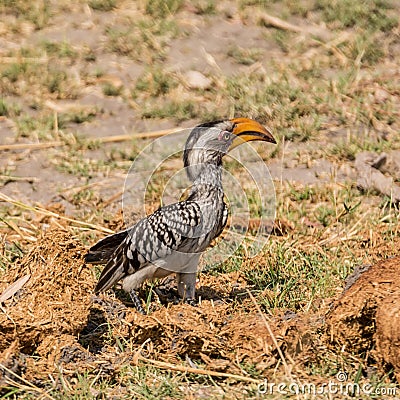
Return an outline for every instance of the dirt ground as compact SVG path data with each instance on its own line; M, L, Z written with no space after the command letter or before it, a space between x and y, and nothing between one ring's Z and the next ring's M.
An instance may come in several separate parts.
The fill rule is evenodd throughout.
M249 1L154 1L95 0L70 2L34 1L30 7L22 1L0 1L0 145L0 396L12 398L259 398L259 384L268 381L325 383L346 372L346 382L372 385L376 398L390 388L399 392L400 354L398 321L400 284L397 279L400 267L398 205L392 195L400 183L399 165L400 63L399 5L393 1L354 2L354 11L348 1L298 1L255 2ZM269 168L276 191L276 219L266 246L252 259L243 250L222 265L199 274L197 307L170 301L175 294L174 286L162 281L159 293L149 283L140 291L149 313L145 316L138 313L119 288L96 297L93 291L100 269L83 263L83 255L98 238L123 228L121 198L126 175L139 152L150 143L148 132L192 127L198 122L234 116L250 116L271 127L278 142L276 148L256 146ZM378 179L361 184L357 161L368 151L366 166ZM162 183L149 191L147 209L159 207ZM171 170L179 168L179 160L171 163Z

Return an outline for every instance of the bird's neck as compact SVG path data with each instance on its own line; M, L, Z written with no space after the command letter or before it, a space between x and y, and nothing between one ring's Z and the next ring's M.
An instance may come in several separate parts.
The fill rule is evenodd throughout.
M215 196L223 198L222 177L222 169L221 165L217 165L209 163L204 163L195 165L197 174L194 180L190 195L190 198L194 200L211 196Z

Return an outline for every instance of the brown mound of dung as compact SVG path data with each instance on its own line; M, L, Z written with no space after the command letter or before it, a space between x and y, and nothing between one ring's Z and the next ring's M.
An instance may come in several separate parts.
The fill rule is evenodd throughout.
M0 317L1 334L0 339L0 362L7 366L13 363L12 358L18 356L19 352L30 355L36 354L45 359L54 359L64 346L74 341L74 337L86 323L91 301L91 295L94 285L94 277L91 270L81 261L84 250L83 246L68 233L62 230L50 230L43 233L37 242L15 267L11 268L0 285L0 293L2 293L20 278L30 276L27 282L9 299L3 302Z
M384 366L393 367L396 375L397 381L400 382L400 290L398 290L387 297L382 301L377 310L376 317L376 357Z
M375 357L385 369L394 366L398 380L400 375L400 257L395 257L381 262L371 266L354 278L354 282L335 303L326 318L327 330L332 343L345 351L360 353L375 349L373 353Z

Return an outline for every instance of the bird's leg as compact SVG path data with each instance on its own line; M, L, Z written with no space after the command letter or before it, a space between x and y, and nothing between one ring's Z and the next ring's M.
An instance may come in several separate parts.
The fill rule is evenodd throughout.
M196 305L195 294L196 272L192 273L176 273L177 285L178 292L181 298L183 298L185 302L192 305Z
M129 294L134 305L134 306L138 312L144 315L146 315L145 311L137 294L135 289L131 289L129 292Z

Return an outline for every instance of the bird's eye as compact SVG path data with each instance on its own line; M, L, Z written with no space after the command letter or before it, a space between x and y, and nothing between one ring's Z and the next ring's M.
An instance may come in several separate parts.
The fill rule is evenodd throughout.
M232 135L228 132L225 132L223 136L223 139L226 141L230 140L231 136Z

